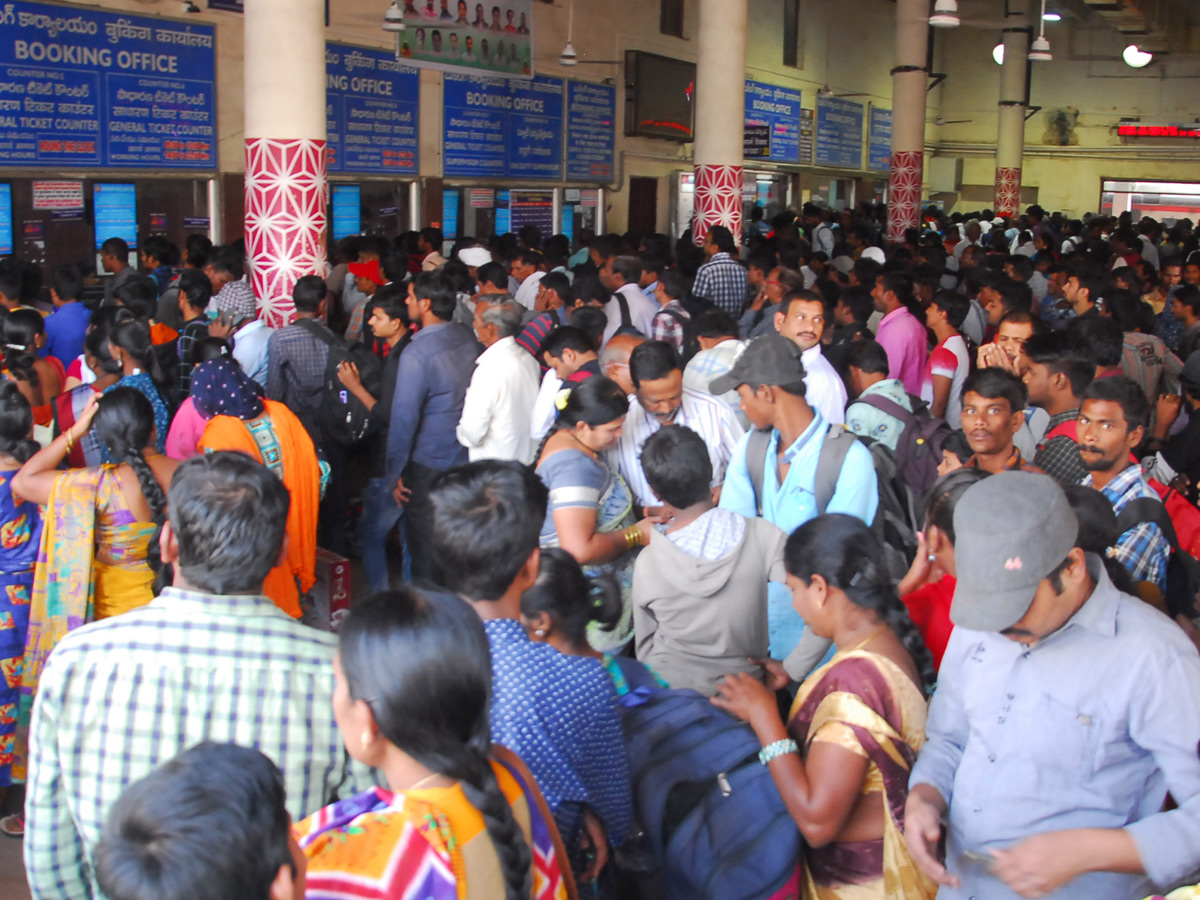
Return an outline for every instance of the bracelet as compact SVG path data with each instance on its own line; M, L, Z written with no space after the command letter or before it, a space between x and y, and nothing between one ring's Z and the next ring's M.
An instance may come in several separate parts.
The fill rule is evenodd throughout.
M642 543L641 532L637 526L629 526L623 533L627 549L631 549Z
M72 451L73 447L73 441L70 429L68 428L64 433L66 440L66 450L68 454Z
M760 750L758 757L761 764L767 765L773 760L791 753L798 752L798 747L795 741L791 739L781 739L767 745Z

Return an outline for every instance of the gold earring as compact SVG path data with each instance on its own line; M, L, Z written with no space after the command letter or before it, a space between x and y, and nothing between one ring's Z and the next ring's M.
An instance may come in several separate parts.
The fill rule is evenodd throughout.
M360 741L363 747L369 747L373 741L373 734L368 730L364 730L360 738Z

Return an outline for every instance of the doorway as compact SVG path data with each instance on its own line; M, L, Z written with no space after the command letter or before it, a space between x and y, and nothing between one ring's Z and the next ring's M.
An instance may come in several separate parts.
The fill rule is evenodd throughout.
M655 233L657 222L657 179L653 177L629 177L629 188L628 229L637 234L646 235Z

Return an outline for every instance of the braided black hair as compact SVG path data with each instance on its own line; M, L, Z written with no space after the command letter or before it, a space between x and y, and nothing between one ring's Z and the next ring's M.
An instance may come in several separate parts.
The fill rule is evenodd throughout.
M136 475L143 495L151 511L153 521L160 529L165 518L167 497L144 456L143 449L150 443L155 424L154 410L149 400L135 388L122 387L109 391L100 398L92 427L97 437L108 449L115 459L128 464ZM157 540L151 540L149 560L152 569L157 573L161 567Z
M0 382L0 453L10 456L23 464L40 449L38 443L29 438L33 423L32 411L29 403L13 381Z
M4 364L14 377L36 387L39 381L35 366L36 358L35 342L38 335L44 334L44 325L41 314L31 309L18 308L9 312L3 322L4 356Z
M545 548L541 550L538 574L535 583L521 595L521 613L527 618L545 612L573 646L588 647L587 629L591 622L596 622L607 632L617 628L624 610L620 589L612 577L589 578L574 557L560 548Z
M785 567L788 572L806 583L819 573L830 586L841 590L857 606L875 613L881 622L893 631L913 660L925 686L929 687L937 680L931 654L883 568L883 549L868 526L856 517L844 514L825 514L807 522L790 535L785 546Z
M491 698L490 650L481 622L471 606L453 595L409 589L380 593L357 604L340 628L339 658L351 699L367 702L382 738L432 771L460 781L466 798L480 811L498 857L505 884L505 900L527 900L531 892L532 852L495 777L490 761L489 709Z

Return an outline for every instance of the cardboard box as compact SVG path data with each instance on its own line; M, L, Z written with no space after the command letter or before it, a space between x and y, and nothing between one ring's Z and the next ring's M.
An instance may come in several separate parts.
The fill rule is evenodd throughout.
M315 626L336 633L342 621L349 612L351 593L351 561L344 557L319 547L316 556L316 580L313 590Z

